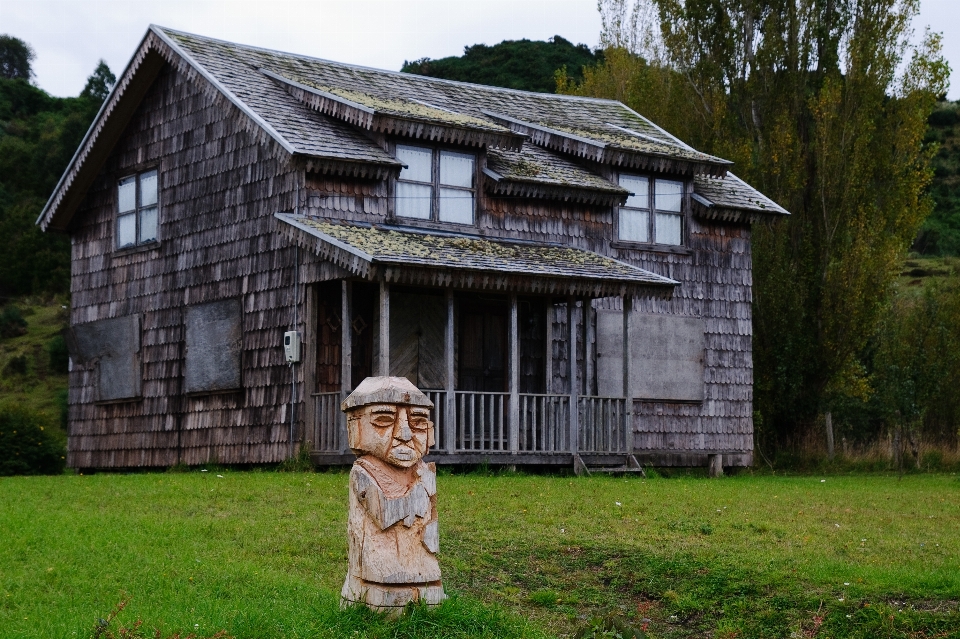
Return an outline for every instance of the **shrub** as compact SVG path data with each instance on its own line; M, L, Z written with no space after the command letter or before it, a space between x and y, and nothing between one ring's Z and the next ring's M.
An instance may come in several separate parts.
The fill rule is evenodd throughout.
M20 355L11 357L3 368L3 374L6 376L25 375L27 373L28 363L27 356L22 354Z
M65 466L65 438L62 431L38 413L18 406L0 406L0 476L18 475L61 474Z
M69 355L66 342L62 335L57 335L48 342L47 347L50 369L55 374L67 374L69 366Z
M27 322L23 317L20 309L13 305L7 305L0 312L0 338L6 338L19 336L26 333Z

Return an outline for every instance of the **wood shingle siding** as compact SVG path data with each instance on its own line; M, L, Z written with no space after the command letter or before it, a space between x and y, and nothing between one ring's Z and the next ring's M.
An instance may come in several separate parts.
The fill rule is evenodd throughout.
M69 461L72 467L127 467L202 463L213 460L223 463L277 462L289 456L288 423L289 382L289 370L278 347L291 318L293 249L283 244L274 229L273 211L293 208L298 176L276 146L247 131L236 108L223 99L213 99L197 81L166 65L140 105L75 218L72 293L72 321L76 323L133 314L143 316L143 399L132 403L104 406L93 403L93 368L75 368L71 375ZM242 391L198 398L182 396L183 320L185 305L239 297L243 302ZM143 166L159 167L161 221L159 246L129 253L114 250L116 179Z

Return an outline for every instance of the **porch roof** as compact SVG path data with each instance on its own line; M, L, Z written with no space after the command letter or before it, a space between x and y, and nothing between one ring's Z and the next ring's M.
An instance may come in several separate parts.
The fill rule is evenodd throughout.
M344 224L285 213L276 213L281 234L358 277L375 279L381 276L391 283L444 286L472 289L488 289L541 294L601 297L625 294L643 296L669 297L678 282L592 251L554 244L497 240L464 234L381 225Z

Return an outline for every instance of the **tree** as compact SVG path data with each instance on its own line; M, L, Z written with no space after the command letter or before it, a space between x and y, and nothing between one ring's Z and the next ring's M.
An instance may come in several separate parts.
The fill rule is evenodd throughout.
M481 44L465 47L463 56L433 60L425 58L411 62L405 61L400 71L410 73L454 80L539 92L552 92L555 88L554 74L558 69L566 68L572 77L580 79L582 67L595 65L600 58L585 45L575 45L560 36L555 36L547 42L525 40L507 41L491 46Z
M99 103L103 102L109 94L116 82L116 78L104 60L101 58L94 72L88 78L85 87L81 93L81 97L95 100Z
M16 79L20 78L29 81L33 75L31 64L35 57L35 52L26 42L10 35L2 34L0 38L0 77L8 79Z
M604 41L621 47L606 52L605 61L577 84L560 77L562 91L618 99L704 150L736 161L735 172L786 207L793 215L780 225L754 227L754 313L755 397L765 435L781 444L795 441L842 396L868 393L860 357L888 304L890 287L902 257L932 207L925 191L931 177L930 162L934 149L924 145L926 120L945 88L949 69L940 54L940 36L928 32L919 46L910 45L910 22L919 9L917 0L600 0Z
M35 222L45 202L54 188L96 114L113 76L102 62L88 81L89 94L76 98L55 98L22 79L0 79L0 214L0 296L65 292L69 290L70 262L70 242L66 235L41 232Z

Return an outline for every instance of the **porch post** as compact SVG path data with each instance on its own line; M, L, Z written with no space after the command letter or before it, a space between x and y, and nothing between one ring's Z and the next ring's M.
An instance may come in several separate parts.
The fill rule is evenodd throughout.
M555 312L552 299L548 298L546 306L545 321L545 375L544 392L550 395L553 391L553 350L552 346L553 342L553 324L555 317Z
M446 396L446 407L443 426L444 432L444 441L448 453L455 454L457 448L456 435L457 418L456 411L455 382L455 334L454 295L452 287L446 290L446 299L447 313L445 331L446 382L445 386Z
M380 292L379 297L380 301L379 324L379 351L377 371L377 375L382 376L389 376L390 372L390 364L389 360L390 348L390 290L389 285L385 278L380 280Z
M590 324L590 300L587 298L582 298L581 303L581 339L583 344L584 352L583 368L582 375L583 379L580 388L583 395L588 396L592 395L591 386L592 368L590 356L590 334L589 330Z
M342 279L341 312L341 401L345 399L352 390L352 291L352 282ZM339 423L339 433L340 449L342 453L348 452L348 448L346 421L346 415L341 413Z
M518 303L516 293L511 293L509 297L510 310L509 323L509 388L510 394L509 417L509 444L511 453L516 454L519 450L519 346L518 323Z
M629 342L631 318L633 314L633 297L626 293L623 298L623 315L622 368L624 407L625 446L627 454L633 454L633 432L634 422L633 417L634 401L631 395L630 375L631 371L630 346Z
M570 451L573 455L578 453L579 435L579 417L577 371L577 343L576 339L577 333L575 325L576 316L575 311L576 300L571 294L567 299L567 319L568 367L570 415L569 440Z

